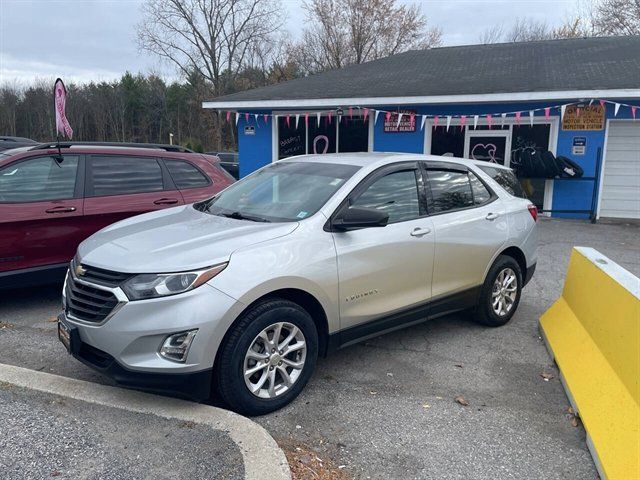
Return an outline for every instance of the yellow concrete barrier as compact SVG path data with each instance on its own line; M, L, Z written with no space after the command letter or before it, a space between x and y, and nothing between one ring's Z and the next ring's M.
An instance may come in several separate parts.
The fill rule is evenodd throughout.
M640 479L640 279L591 248L575 247L572 252L562 295L540 319L540 329L549 349L561 372L561 379L573 408L579 414L587 433L587 442L601 477L613 480Z

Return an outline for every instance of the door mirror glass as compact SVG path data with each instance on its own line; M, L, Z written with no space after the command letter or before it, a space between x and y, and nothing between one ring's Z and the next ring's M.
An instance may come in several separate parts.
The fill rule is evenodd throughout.
M350 207L345 210L334 220L332 224L335 229L341 231L345 231L364 228L375 227L383 227L387 225L389 218L389 214L380 210L368 208Z

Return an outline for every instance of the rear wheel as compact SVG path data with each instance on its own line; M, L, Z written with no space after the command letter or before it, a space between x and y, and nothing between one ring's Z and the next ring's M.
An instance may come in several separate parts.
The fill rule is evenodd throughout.
M501 255L496 260L489 271L481 291L479 301L474 313L474 318L477 322L493 327L505 325L513 316L519 304L522 286L522 273L518 262L510 256Z
M250 415L262 415L283 407L297 397L311 376L315 367L318 351L318 338L315 324L309 314L301 306L286 300L274 299L259 304L249 309L232 328L221 349L221 353L217 363L216 376L218 390L222 399L229 408L240 413Z

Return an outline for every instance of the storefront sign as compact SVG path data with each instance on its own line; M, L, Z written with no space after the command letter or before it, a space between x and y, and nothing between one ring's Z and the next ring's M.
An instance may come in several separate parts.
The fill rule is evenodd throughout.
M255 126L245 126L244 129L244 135L255 135Z
M410 132L416 132L416 110L411 110L403 109L395 112L392 112L388 119L385 118L384 127L384 132L387 133ZM401 119L399 124L398 122L399 114L403 114Z
M580 131L603 130L605 121L605 107L600 105L569 105L566 108L562 121L562 130L573 130Z
M572 144L572 154L575 155L584 155L586 151L586 144L587 140L586 137L573 137Z

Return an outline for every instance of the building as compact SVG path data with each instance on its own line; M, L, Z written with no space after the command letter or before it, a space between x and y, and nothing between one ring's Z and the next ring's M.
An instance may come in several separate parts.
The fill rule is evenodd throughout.
M309 153L366 151L390 151L462 156L498 162L517 169L523 151L551 152L575 162L583 171L580 178L534 174L520 179L533 202L553 216L581 218L596 217L640 218L640 117L640 67L640 36L627 36L448 47L408 52L362 64L222 97L203 103L203 107L218 110L223 117L237 125L241 176L246 175L266 164L288 156Z

